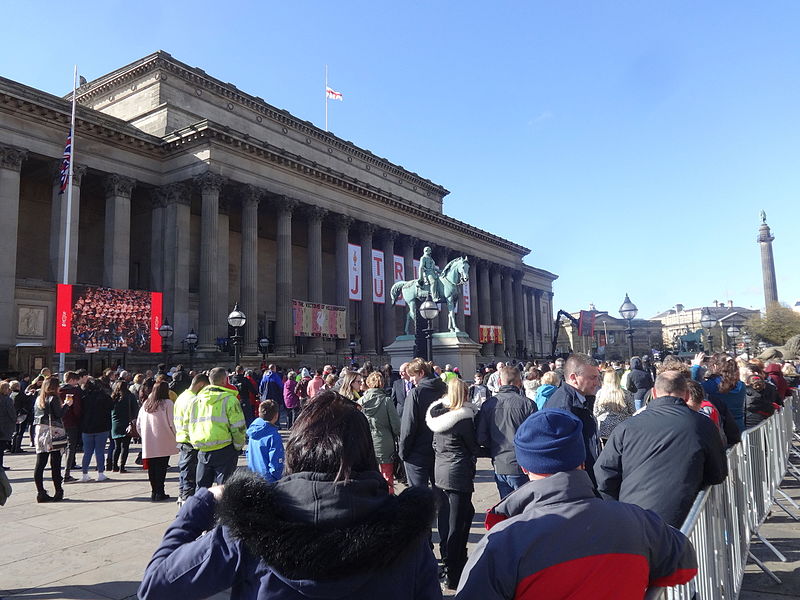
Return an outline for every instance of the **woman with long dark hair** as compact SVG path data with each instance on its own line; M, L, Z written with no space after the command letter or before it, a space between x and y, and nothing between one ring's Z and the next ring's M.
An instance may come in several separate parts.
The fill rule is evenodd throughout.
M84 394L81 400L81 426L83 446L82 471L82 477L81 482L90 482L89 469L93 453L95 457L97 472L97 481L103 481L107 479L105 472L105 449L111 426L111 412L113 403L110 396L106 393L98 379L89 379L84 387Z
M734 359L724 354L714 354L702 384L703 388L710 400L718 409L724 421L728 413L728 419L732 418L740 432L745 430L745 402L746 392L744 383L740 379L740 375L738 365ZM727 435L729 443L741 440L732 437ZM719 405L724 405L728 411L723 410Z
M346 598L353 600L441 599L435 559L428 542L434 502L430 491L423 488L409 489L397 496L391 496L377 466L368 422L355 405L333 391L322 391L301 412L286 444L285 477L271 484L257 474L242 470L235 473L222 488L202 489L187 500L147 567L138 594L142 600L181 598L185 600L204 598L231 587L232 600L263 598Z
M113 385L112 397L113 403L111 418L111 436L115 443L113 454L112 471L123 473L127 472L125 466L127 461L131 439L129 429L131 422L135 421L138 411L138 405L134 396L129 390L127 382L120 378Z
M142 406L137 419L137 426L142 442L142 455L148 462L148 477L151 487L151 502L169 500L170 496L166 494L164 488L166 476L169 465L169 457L178 453L173 412L173 403L170 399L169 391L169 385L165 380L155 384L152 391Z
M35 429L36 451L36 462L34 472L34 480L37 490L37 502L41 503L46 502L63 500L64 494L62 485L61 460L61 448L54 446L52 436L59 427L63 430L62 413L63 408L59 395L59 382L56 377L50 376L45 378L41 386L40 392L34 404L33 419ZM55 496L50 496L44 487L43 480L44 469L50 461L51 474L55 489ZM64 429L64 440L67 434ZM46 430L51 431L48 436Z

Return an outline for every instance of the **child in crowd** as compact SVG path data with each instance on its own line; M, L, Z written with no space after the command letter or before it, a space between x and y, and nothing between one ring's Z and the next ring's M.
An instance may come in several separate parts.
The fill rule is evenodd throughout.
M266 400L259 403L259 417L254 420L247 430L248 441L247 452L247 464L249 469L265 478L269 482L275 482L282 476L284 465L284 448L280 434L276 426L279 416L279 410L277 404L272 400Z

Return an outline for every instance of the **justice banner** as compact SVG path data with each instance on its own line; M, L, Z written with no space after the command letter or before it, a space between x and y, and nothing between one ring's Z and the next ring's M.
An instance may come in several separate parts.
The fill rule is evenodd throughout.
M361 267L361 246L350 243L348 246L348 267L349 297L350 300L362 300Z
M466 281L462 287L462 295L461 304L463 308L463 314L466 316L472 316L471 303L471 291L470 282Z
M346 308L341 306L320 304L297 300L293 300L293 323L295 336L333 338L345 339L347 335L346 320Z
M372 249L372 272L373 294L373 302L379 304L385 304L387 295L385 281L385 263L383 251Z
M479 343L504 343L503 336L502 326L496 325L479 325Z

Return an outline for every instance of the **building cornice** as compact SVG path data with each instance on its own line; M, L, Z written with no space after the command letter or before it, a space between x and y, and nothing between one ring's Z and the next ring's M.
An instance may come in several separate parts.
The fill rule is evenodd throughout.
M159 51L82 86L78 93L78 103L84 103L104 95L150 72L157 71L164 71L198 87L207 90L305 136L320 141L328 147L342 152L388 174L399 178L435 196L440 200L450 192L444 188L423 177L340 138L322 130L310 123L293 116L288 111L279 109L265 102L262 98L245 93L232 84L223 82L210 76L201 69L189 66L177 60L165 52Z

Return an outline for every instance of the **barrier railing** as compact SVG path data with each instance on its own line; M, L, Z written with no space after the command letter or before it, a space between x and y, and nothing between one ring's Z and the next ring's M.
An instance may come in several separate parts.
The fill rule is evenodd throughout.
M787 471L800 481L800 471L789 462L790 453L800 457L800 453L793 445L793 441L800 441L800 395L796 393L788 399L783 410L743 433L742 442L728 451L729 474L725 481L702 491L697 497L681 529L691 541L696 551L698 563L698 575L687 584L670 588L654 588L647 591L646 600L726 600L738 598L748 557L776 582L781 582L761 561L750 552L750 540L755 536L783 562L786 558L758 532L774 502L792 518L798 520L781 502L776 495L800 509L792 499L780 490L780 485Z

